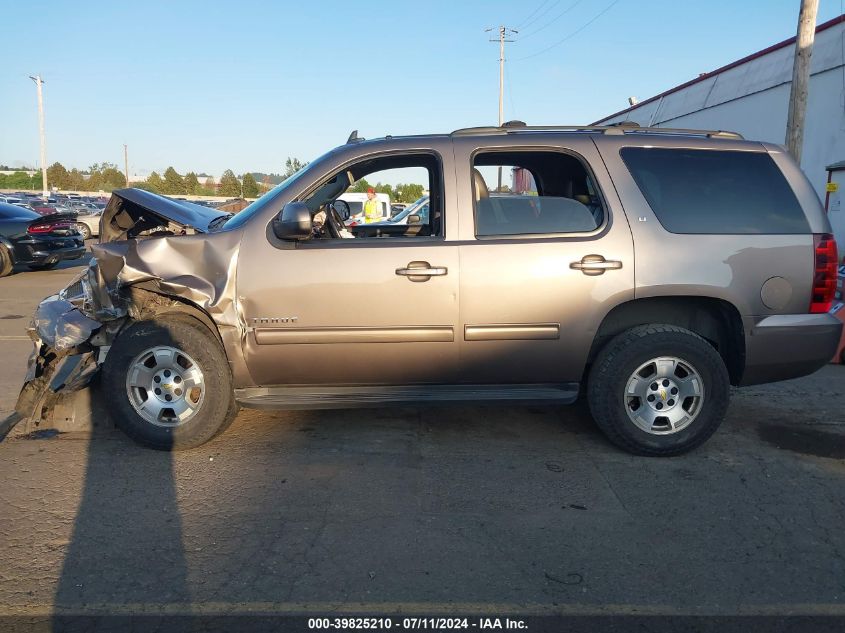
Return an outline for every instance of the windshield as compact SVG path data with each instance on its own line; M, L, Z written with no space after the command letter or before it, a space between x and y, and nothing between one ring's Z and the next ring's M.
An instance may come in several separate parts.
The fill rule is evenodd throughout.
M427 196L417 200L391 219L392 222L397 222L403 220L410 215L415 214L422 215L420 216L426 215L426 217L422 219L427 221L427 213L419 212L423 206L427 204L428 200Z

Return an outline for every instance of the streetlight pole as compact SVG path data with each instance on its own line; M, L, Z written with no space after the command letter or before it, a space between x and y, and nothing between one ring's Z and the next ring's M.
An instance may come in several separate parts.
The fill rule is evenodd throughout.
M46 154L46 143L44 121L43 99L42 88L43 80L39 75L29 77L36 83L37 89L39 115L40 147L40 157L42 176L42 193L46 199L49 195L47 177Z
M127 144L124 144L124 151L125 169L126 187L130 186L129 174L128 163L128 149Z

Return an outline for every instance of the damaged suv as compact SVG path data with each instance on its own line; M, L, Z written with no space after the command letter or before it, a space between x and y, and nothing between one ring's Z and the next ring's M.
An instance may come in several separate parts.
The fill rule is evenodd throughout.
M275 409L336 408L452 402L573 402L584 392L596 422L611 441L634 454L673 455L695 448L712 435L726 413L730 387L801 377L818 369L832 357L843 325L828 313L835 289L837 256L830 225L805 175L778 145L746 141L732 133L623 127L538 128L517 124L460 130L450 134L349 141L313 162L235 216L131 188L115 192L103 214L93 262L81 277L39 306L30 332L36 347L17 407L18 418L42 419L61 395L85 386L98 371L114 422L139 442L162 450L196 447L225 430L240 406ZM420 173L431 205L423 223L344 226L350 209L341 196L357 181L393 169Z

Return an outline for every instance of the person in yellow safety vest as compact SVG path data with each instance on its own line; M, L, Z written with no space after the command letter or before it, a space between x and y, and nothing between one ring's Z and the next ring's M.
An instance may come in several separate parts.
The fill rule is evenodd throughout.
M371 223L380 221L382 218L382 214L379 207L379 203L376 198L376 191L372 188L367 189L367 200L364 204L364 219L365 223Z

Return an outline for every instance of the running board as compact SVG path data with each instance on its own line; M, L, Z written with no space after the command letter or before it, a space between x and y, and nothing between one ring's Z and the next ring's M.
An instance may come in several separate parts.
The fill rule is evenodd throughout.
M429 405L469 402L477 404L498 403L520 403L569 404L575 401L578 395L578 383L529 385L430 385L408 386L349 386L327 387L320 386L254 387L235 390L235 397L240 405L247 408L296 410L301 409L327 409L370 408L390 406Z

